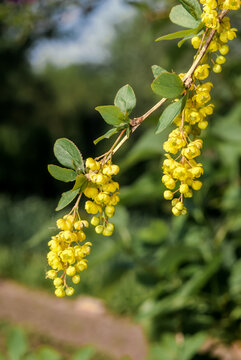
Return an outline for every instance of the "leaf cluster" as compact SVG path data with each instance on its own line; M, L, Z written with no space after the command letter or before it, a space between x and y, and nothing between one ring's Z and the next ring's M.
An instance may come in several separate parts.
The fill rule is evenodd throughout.
M195 35L198 35L202 33L204 28L204 24L202 23L201 18L202 11L198 0L179 0L181 5L174 6L171 10L169 17L172 22L182 27L187 28L186 30L182 30L177 32L162 36L156 39L156 41L169 40L173 39L184 38L177 44L180 48L184 42Z
M85 172L84 161L82 155L77 147L73 142L66 138L57 139L54 145L54 154L57 159L65 168L52 164L48 165L48 170L51 175L56 179L65 182L69 182L76 181L72 189L68 191L63 193L59 202L56 209L57 211L61 210L71 203L75 199L77 195L84 191L84 190L88 184L88 181L84 174Z
M95 144L104 139L108 139L115 134L120 131L126 129L129 134L130 132L130 121L129 116L136 105L136 97L134 91L131 86L127 84L120 89L117 93L114 100L114 105L99 106L95 108L100 114L106 123L113 126L109 131L95 140L94 143Z

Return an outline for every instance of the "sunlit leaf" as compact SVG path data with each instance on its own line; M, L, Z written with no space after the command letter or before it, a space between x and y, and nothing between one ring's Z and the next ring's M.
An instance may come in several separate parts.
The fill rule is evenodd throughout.
M184 86L182 81L178 75L174 73L164 72L163 72L155 79L154 80L151 85L153 92L159 95L164 98L174 98L180 95L184 90Z
M106 106L99 106L95 108L100 114L106 123L113 126L118 127L124 122L124 115L119 107L112 105L108 105Z
M176 24L185 28L189 28L193 29L199 26L200 22L200 20L196 20L182 5L176 5L178 6L174 6L171 11L169 17L172 22Z
M198 0L179 0L179 1L182 5L196 20L200 20L200 19L202 12L200 4Z
M130 114L133 109L136 105L136 97L134 92L131 86L127 84L128 85L123 86L117 93L114 102L115 106L119 107L124 114L126 114L124 113Z

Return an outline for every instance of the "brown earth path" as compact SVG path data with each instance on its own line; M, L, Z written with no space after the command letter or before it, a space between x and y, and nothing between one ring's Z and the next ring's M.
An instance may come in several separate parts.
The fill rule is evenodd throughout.
M117 359L125 355L129 355L134 360L144 360L147 354L147 342L140 326L132 322L127 318L121 318L109 313L100 301L96 299L87 297L81 297L75 300L65 299L59 299L45 292L37 290L33 290L13 282L4 280L0 280L0 320L7 320L13 323L22 325L32 330L46 335L58 341L62 341L70 345L81 346L88 344L93 344L96 348Z
M75 300L65 299L59 299L43 291L33 290L14 282L0 279L0 320L6 320L26 327L34 332L46 335L55 341L76 346L93 345L98 349L118 360L125 355L129 355L134 360L144 360L147 355L147 341L140 326L132 322L130 319L116 316L108 312L101 301L97 299L88 297L80 297ZM213 339L208 339L200 352L209 352L216 358L222 360L241 360L241 342L236 342L228 347L218 341Z

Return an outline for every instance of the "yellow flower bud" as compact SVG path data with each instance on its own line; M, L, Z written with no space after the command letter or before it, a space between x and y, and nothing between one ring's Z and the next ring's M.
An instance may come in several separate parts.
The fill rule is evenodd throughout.
M69 266L66 270L66 274L69 276L74 276L76 272L76 270L74 266Z
M192 185L193 190L200 190L202 186L202 182L197 180L198 181L194 181L193 180Z
M60 288L57 288L55 291L55 295L58 297L64 297L65 296L65 292L64 289Z
M95 227L95 231L97 234L101 234L103 231L104 227L101 225L99 225Z
M55 287L58 287L62 285L63 284L63 280L61 278L57 277L58 278L55 278L53 282Z
M94 216L93 218L92 216L91 223L94 227L95 226L99 225L100 219L98 217Z
M72 277L72 281L74 284L78 284L80 281L80 276L78 275L76 275Z
M112 217L114 215L115 211L115 210L114 206L108 205L107 207L106 205L105 212L108 217Z
M68 296L72 296L73 295L75 291L74 288L70 287L69 287L65 290L65 294Z
M175 207L172 208L172 213L176 216L178 216L182 213Z

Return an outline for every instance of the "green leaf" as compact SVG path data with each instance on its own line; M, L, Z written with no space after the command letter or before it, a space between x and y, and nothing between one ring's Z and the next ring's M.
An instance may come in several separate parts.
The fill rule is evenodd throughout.
M86 188L88 184L88 179L84 176L86 175L81 174L76 177L76 181L74 186L72 190L72 191L75 190L79 189L80 192L83 192L85 188Z
M164 360L162 359L168 360L172 360L176 359L181 360L191 360L195 354L197 354L204 342L207 337L208 336L200 332L190 337L185 335L184 341L179 343L176 338L173 334L169 334L167 333L163 335L160 342L156 344L151 345L150 349L150 353L147 360Z
M196 20L200 20L202 12L199 1L197 0L179 0L179 1L182 5Z
M98 138L95 141L94 139L94 143L95 145L104 139L108 139L112 136L117 132L118 132L118 129L117 128L113 128L111 129L103 135Z
M79 189L75 189L77 190L70 190L66 192L62 193L62 195L57 206L56 211L62 210L64 208L71 203L78 194L80 192Z
M207 334L201 332L196 334L195 335L190 337L186 337L183 345L183 349L180 349L180 360L189 360L193 359L194 355L198 354L201 348L208 336Z
M200 23L198 27L194 29L193 28L194 32L192 34L185 36L182 40L178 42L178 47L180 48L182 46L184 42L193 37L193 35L200 35L204 32L203 31L205 25L202 23Z
M84 172L84 162L81 154L79 150L75 144L73 142L66 138L61 138L57 140L56 141L54 145L54 153L58 161L63 165L67 167L75 170L79 170L83 172Z
M172 22L180 26L193 29L199 26L200 22L200 20L196 20L182 5L176 5L178 6L174 6L171 11L169 17Z
M166 35L160 37L156 39L156 41L169 40L180 38L182 38L189 35L196 34L197 34L197 29L187 29L189 30L184 30L173 33Z
M32 354L28 354L25 358L24 356L24 360L38 360L40 359L36 356L38 355ZM1 357L0 359L1 360Z
M7 340L7 346L9 357L10 360L20 360L22 357L26 352L28 348L28 346L26 336L23 330L19 328L14 328L10 333Z
M112 105L109 105L105 106L99 106L95 108L100 114L106 123L113 126L118 127L122 125L124 121L124 116L119 107Z
M154 65L150 68L152 68L152 73L153 71L154 78L158 77L161 73L166 72L168 71L163 68L157 65Z
M55 165L50 164L49 166L48 164L48 170L51 175L56 179L61 181L66 182L74 181L75 179L77 174L76 173L74 170L70 169L63 168Z
M134 92L131 86L127 84L128 85L123 86L117 93L115 98L114 101L115 106L119 107L123 113L124 114L130 114L133 109L136 105L136 97Z
M79 350L72 356L71 360L91 360L95 352L95 349L93 347L87 346L89 347L85 347Z
M182 99L169 105L163 112L159 119L158 124L156 129L155 134L159 134L160 133L168 126L173 122L176 117L180 114L184 107L186 102L186 94Z
M174 98L180 95L184 90L184 86L182 81L177 74L173 73L166 72L162 72L156 79L155 78L151 85L153 92L165 98Z
M41 360L61 360L62 358L62 357L58 352L51 348L47 347L43 347L39 349L37 355L38 353L38 359Z

